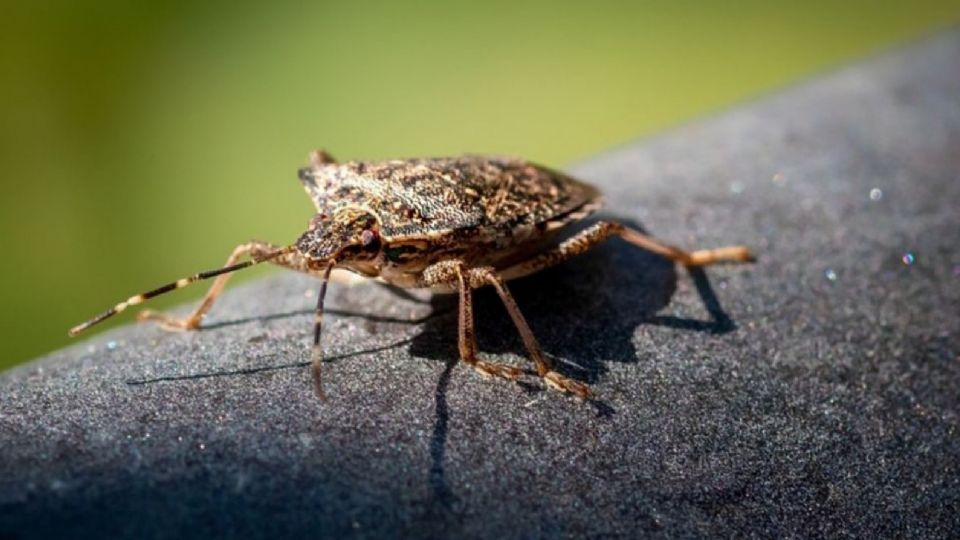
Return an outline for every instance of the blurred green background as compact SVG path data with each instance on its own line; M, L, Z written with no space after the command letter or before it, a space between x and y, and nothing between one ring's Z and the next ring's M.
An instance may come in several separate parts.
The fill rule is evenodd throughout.
M323 146L340 159L485 152L517 154L560 167L606 148L797 81L812 74L949 25L960 18L960 3L953 1L692 2L671 0L627 2L491 2L463 4L438 1L322 3L270 2L71 2L54 0L5 6L0 27L2 209L0 219L5 257L0 272L3 353L0 367L7 367L68 343L66 329L129 295L195 271L219 266L235 245L252 238L289 243L305 227L312 209L294 174L311 148ZM160 308L199 296L205 288L198 286L157 301Z

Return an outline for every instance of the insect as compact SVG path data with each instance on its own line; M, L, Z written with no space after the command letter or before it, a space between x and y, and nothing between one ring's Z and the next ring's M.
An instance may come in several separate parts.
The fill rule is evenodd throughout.
M310 153L310 165L299 170L299 179L317 209L306 230L293 244L281 246L255 241L236 246L223 267L190 276L122 301L98 316L69 330L71 336L150 298L210 278L216 278L197 308L184 318L175 318L148 310L139 313L138 320L155 320L168 330L196 330L234 271L267 262L322 278L314 322L311 357L314 390L323 399L321 338L325 295L333 268L340 268L402 288L422 288L441 293L459 293L458 347L461 360L484 375L516 381L523 373L519 368L479 359L472 304L473 289L492 285L505 306L539 375L548 387L586 399L592 395L588 386L555 372L509 291L506 282L542 270L584 252L613 236L691 268L721 262L752 262L751 250L741 246L691 251L678 249L616 222L601 221L559 242L564 227L583 219L602 205L599 190L567 175L517 158L475 156L339 163L322 149Z

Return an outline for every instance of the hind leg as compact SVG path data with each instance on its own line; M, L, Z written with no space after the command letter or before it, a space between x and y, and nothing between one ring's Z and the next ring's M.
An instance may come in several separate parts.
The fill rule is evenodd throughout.
M689 252L659 241L636 230L627 227L619 223L602 221L595 224L560 243L556 247L502 270L501 275L508 280L525 276L560 263L585 252L612 237L617 236L632 244L689 267L700 267L723 262L752 262L754 257L748 248L741 246L733 246L710 249L696 250Z

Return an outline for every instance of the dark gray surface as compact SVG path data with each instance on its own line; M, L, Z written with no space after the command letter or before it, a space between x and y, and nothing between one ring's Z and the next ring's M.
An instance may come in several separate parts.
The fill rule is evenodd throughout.
M608 214L636 221L661 237L686 246L748 243L762 256L754 266L713 268L694 279L649 255L616 242L564 266L512 284L519 301L548 353L586 368L563 364L567 373L592 383L601 403L587 406L531 383L525 386L485 380L452 361L457 355L451 296L420 303L398 298L378 286L336 287L325 341L328 402L313 399L306 364L316 281L287 273L228 291L200 333L168 334L149 326L123 327L2 375L0 389L0 538L92 533L102 536L342 536L553 537L561 535L957 537L960 533L958 402L960 363L960 33L954 32L661 136L624 147L573 169L609 194ZM506 361L528 366L518 340L492 294L479 295L480 347Z

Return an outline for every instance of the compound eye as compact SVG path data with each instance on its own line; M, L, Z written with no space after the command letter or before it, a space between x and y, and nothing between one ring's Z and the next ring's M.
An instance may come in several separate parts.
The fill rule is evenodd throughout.
M377 251L380 247L380 237L376 230L366 229L361 234L361 243L364 250L371 251Z

